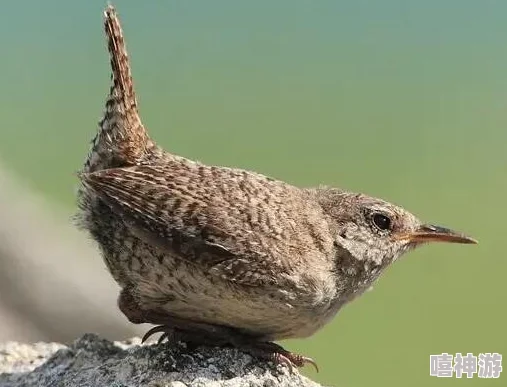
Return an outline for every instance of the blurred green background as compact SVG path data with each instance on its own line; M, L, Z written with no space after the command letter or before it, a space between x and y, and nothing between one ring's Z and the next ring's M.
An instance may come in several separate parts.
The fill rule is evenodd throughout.
M507 3L502 1L231 1L153 1L115 0L130 51L142 118L156 140L173 152L208 163L247 168L303 186L326 184L368 193L405 206L425 220L446 225L471 234L481 242L478 246L442 245L427 246L406 256L386 273L372 291L345 308L329 325L310 339L289 341L285 345L316 359L322 372L305 371L313 380L337 386L360 386L505 385L506 374L495 380L438 379L429 376L429 355L445 352L507 352L506 272L507 264L505 249L507 178ZM70 215L75 209L75 175L87 153L99 119L109 85L109 64L102 34L103 1L4 1L0 18L0 45L2 52L0 79L0 159L37 189L66 208Z

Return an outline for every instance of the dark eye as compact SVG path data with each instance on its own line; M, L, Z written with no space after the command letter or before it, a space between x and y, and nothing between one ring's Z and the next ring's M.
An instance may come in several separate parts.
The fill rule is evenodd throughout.
M372 218L374 224L378 229L382 230L386 230L390 229L391 223L391 222L390 218L380 213L375 213Z

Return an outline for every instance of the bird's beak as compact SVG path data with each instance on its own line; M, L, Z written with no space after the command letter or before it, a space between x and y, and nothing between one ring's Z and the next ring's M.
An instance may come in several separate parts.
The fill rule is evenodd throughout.
M413 232L403 234L398 236L396 239L404 239L414 243L437 242L459 243L466 244L477 244L476 240L464 234L443 227L426 224L421 226Z

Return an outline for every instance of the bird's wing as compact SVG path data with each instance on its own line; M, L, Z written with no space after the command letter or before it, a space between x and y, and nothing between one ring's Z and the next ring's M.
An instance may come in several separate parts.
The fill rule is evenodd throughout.
M161 165L141 166L103 170L81 176L83 183L97 193L132 229L140 239L188 262L195 263L200 268L231 281L253 286L274 284L283 281L279 273L286 273L290 276L291 268L306 250L313 248L314 241L308 237L306 220L307 204L302 196L303 192L294 187L257 174L235 169L206 166L183 159L176 158Z

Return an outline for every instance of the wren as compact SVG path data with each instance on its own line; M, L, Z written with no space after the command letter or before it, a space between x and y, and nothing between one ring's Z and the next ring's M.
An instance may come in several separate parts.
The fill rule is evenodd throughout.
M118 304L121 310L131 322L156 324L144 338L161 331L161 339L181 340L196 345L233 346L257 356L298 367L308 363L315 364L312 359L286 350L273 342L282 339L308 337L329 322L343 306L372 286L385 269L406 252L428 242L476 243L474 239L449 229L424 223L404 209L380 199L335 188L301 188L246 170L207 165L164 151L149 136L139 116L128 57L120 24L113 6L105 10L105 27L112 68L112 82L104 115L80 176L81 184L78 195L80 225L89 232L100 248L107 268L121 288Z

